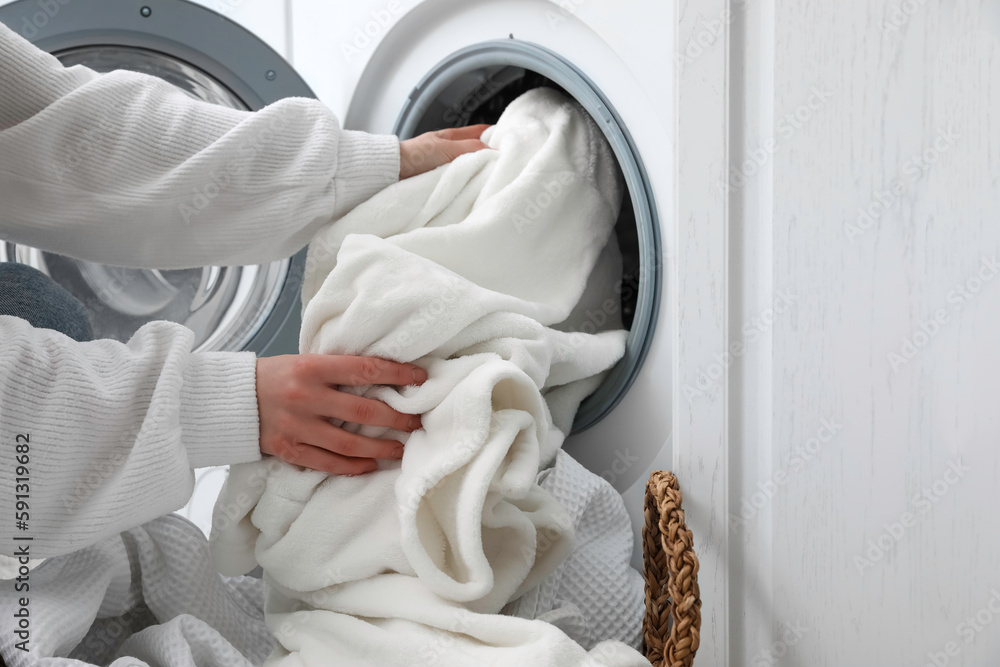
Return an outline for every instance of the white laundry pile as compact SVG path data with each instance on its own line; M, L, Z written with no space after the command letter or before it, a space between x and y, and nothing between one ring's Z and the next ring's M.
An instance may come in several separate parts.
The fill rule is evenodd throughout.
M568 510L573 518L576 541L573 551L557 570L543 579L540 584L506 606L502 613L529 619L540 619L556 625L585 648L592 648L607 638L616 638L636 647L640 645L642 620L645 610L644 583L639 573L630 566L633 537L630 519L620 496L611 485L560 450L555 466L539 474L540 485Z
M261 580L251 577L222 578L212 565L206 538L198 527L179 515L166 515L76 552L47 559L30 572L27 592L15 592L13 576L0 582L0 652L9 667L254 667L262 664L274 645L263 616L265 588ZM30 598L30 624L24 636L18 636L18 597Z
M303 292L302 352L367 355L417 363L428 369L429 380L420 387L367 387L364 392L403 412L422 414L423 428L409 436L365 426L363 434L407 439L405 457L363 477L332 477L272 459L233 467L214 512L212 555L223 574L241 574L260 564L269 585L264 618L277 643L266 665L317 667L328 665L649 665L645 658L622 642L606 641L586 650L608 627L597 610L582 610L558 581L574 575L558 569L574 549L574 516L535 480L540 470L556 464L550 475L570 479L581 474L559 449L579 403L624 353L625 330L589 334L574 330L585 285L612 296L616 279L608 261L617 254L612 233L623 191L612 153L596 125L580 107L555 91L538 89L517 98L483 138L494 150L464 155L447 166L388 188L315 237L310 249ZM634 571L603 605L641 607ZM628 554L620 546L601 556L626 570ZM496 613L516 597L508 611L547 617L552 623ZM559 628L588 633L579 644ZM598 602L577 594L581 605Z

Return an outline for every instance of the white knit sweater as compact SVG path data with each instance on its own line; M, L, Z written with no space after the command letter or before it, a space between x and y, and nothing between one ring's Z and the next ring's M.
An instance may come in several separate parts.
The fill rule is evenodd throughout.
M398 138L342 130L333 114L317 100L285 99L253 114L197 102L158 79L123 71L100 75L84 67L67 68L0 24L0 239L88 260L137 268L181 268L262 263L290 256L304 246L319 228L399 178ZM192 352L194 334L179 324L162 321L146 324L125 345L108 339L80 344L55 331L33 328L18 318L0 315L0 554L12 555L28 543L33 559L68 553L182 507L193 492L193 468L259 459L254 353L245 352Z

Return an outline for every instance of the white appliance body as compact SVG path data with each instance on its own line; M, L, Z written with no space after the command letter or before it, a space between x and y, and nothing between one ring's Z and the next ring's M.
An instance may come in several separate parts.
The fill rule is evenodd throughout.
M618 113L635 144L650 183L660 226L660 275L668 275L673 251L673 182L671 54L673 50L672 9L667 3L636 1L631 2L520 0L389 2L378 0L347 3L325 3L312 0L291 0L292 62L320 99L329 105L350 129L390 134L416 85L441 61L469 46L508 38L539 45L559 55L589 77ZM641 524L644 486L652 469L671 469L672 309L668 280L661 278L661 301L647 355L637 377L618 406L594 426L568 438L565 449L623 493L638 537ZM640 564L640 549L634 550L634 564ZM644 267L644 277L651 279L650 267Z

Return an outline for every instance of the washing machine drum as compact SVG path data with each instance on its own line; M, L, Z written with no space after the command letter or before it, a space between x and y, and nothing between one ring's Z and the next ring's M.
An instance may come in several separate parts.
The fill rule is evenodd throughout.
M0 8L1 21L69 66L81 64L100 72L125 69L157 76L177 86L193 98L237 109L255 110L287 96L314 97L309 87L281 57L257 37L221 15L182 0L158 1L154 4L119 0L96 0L53 4L54 11L45 12L35 0L21 0ZM305 249L292 258L256 266L230 267L213 266L196 269L163 271L127 269L80 260L10 243L0 243L0 261L17 261L37 267L80 299L89 311L95 337L126 341L149 320L168 320L182 323L196 333L196 350L250 350L264 354L289 316L299 308L299 290L305 262Z
M629 330L624 358L609 372L602 385L581 404L572 428L575 434L596 424L618 405L637 377L652 341L659 308L662 260L658 218L650 182L637 147L616 109L593 81L586 74L554 52L539 45L512 39L479 43L457 51L433 67L408 95L393 130L402 140L427 131L480 123L494 124L509 103L528 90L539 87L553 88L573 98L592 116L605 135L618 162L627 190L615 229L623 261L622 279L615 285L624 326ZM583 322L578 330L592 334L602 322L596 320Z

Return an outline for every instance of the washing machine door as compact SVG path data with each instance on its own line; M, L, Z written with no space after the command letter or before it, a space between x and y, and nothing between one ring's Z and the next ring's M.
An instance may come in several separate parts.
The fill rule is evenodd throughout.
M0 21L70 66L81 64L100 72L124 69L157 76L177 86L193 98L237 109L255 110L287 96L314 97L309 87L285 61L259 38L225 17L185 0L53 2L48 10L35 0L20 0L0 8ZM196 333L196 350L251 350L261 355L297 352L297 319L299 315L299 294L306 250L289 259L256 266L211 266L198 269L160 271L128 269L79 260L12 243L0 242L0 261L19 261L42 270L86 304L96 337L126 341L144 324L155 319L180 322Z
M580 405L573 427L574 434L589 428L604 418L619 404L639 374L653 337L659 303L659 226L650 182L636 144L614 106L588 76L554 51L538 44L511 38L481 42L458 50L435 65L408 93L392 131L403 139L425 132L448 127L496 122L508 104L528 90L539 87L553 88L575 99L597 121L615 155L628 190L614 230L622 257L622 274L614 289L621 301L611 310L587 311L587 318L568 329L590 334L598 332L613 312L620 313L625 328L629 330L624 357L610 372L600 387Z
M479 20L461 20L461 12L454 16L424 3L399 19L363 65L338 75L353 95L344 117L345 128L392 133L404 139L432 130L482 123L494 124L510 102L531 88L551 87L575 99L593 118L604 133L616 157L628 190L615 228L623 263L622 279L614 286L621 302L613 308L629 331L625 355L595 392L584 401L576 415L572 432L581 433L606 418L621 402L638 377L654 339L660 304L661 274L663 269L659 218L652 185L643 157L624 118L600 84L562 53L580 48L573 41L595 40L592 32L573 33L554 40L544 33L525 31L529 39L520 39L512 33L503 39L475 40L474 28L497 25L498 16L521 33L525 20L515 12L513 20L505 13ZM588 311L586 320L570 328L592 335L610 318L610 312ZM586 464L599 472L614 463L604 461L602 452ZM375 22L364 29L377 35Z
M410 1L386 5L373 0L334 4L291 0L296 23L291 37L299 70L349 129L381 133L393 132L402 137L441 127L493 121L516 94L536 85L555 87L576 98L602 128L621 166L629 193L616 227L623 256L620 309L629 332L625 357L581 407L563 449L622 493L637 536L641 534L644 488L651 470L672 469L673 311L667 284L675 240L671 217L674 178L673 127L670 73L671 40L659 34L670 26L669 3L573 3L550 0L478 0L474 2ZM600 325L601 314L595 311L594 325Z

